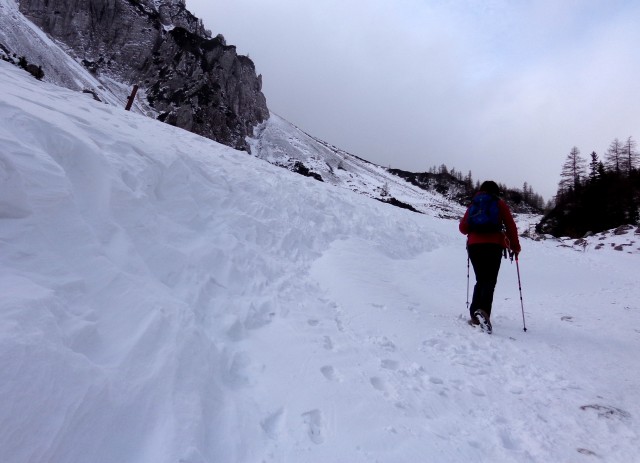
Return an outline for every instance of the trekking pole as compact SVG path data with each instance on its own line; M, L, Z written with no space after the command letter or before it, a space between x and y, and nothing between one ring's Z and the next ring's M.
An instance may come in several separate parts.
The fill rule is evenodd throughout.
M516 266L517 270L518 282L520 297L522 311L523 325L523 331L525 332L527 331L525 319L523 300L520 275L519 266L518 254L515 254L515 258Z
M470 258L468 254L467 265L467 302L466 300L467 312L469 309L469 288L470 268Z

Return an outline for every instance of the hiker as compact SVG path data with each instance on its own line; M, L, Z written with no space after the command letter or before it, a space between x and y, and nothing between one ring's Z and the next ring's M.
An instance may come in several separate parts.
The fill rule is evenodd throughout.
M513 256L519 254L521 249L518 237L517 228L508 205L499 196L499 186L493 181L484 181L475 195L459 225L460 232L468 236L467 241L468 256L473 267L476 279L470 311L470 325L479 325L490 333L492 329L490 319L494 292L502 257L506 257L507 249Z

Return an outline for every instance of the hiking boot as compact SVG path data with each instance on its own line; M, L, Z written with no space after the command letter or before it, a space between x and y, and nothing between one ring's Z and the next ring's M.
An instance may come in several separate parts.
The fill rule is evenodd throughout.
M474 315L468 320L468 324L475 327L476 326L480 325L480 323L476 316Z
M474 314L478 321L481 328L485 331L490 334L492 333L492 324L491 326L489 315L483 310L477 310Z

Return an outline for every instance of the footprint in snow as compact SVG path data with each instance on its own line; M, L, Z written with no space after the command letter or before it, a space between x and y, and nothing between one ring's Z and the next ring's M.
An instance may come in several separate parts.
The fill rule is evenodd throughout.
M370 380L371 385L377 390L382 392L386 392L386 386L383 379L379 377L371 377Z
M376 336L374 336L370 338L371 342L387 352L395 352L396 348L395 344L385 336L380 337Z
M260 307L256 307L253 303L250 307L244 323L245 328L248 330L253 330L261 328L271 323L275 317L276 314L270 303L264 303Z
M336 371L333 366L327 365L323 366L320 370L322 374L327 380L332 381L341 381L341 377Z
M500 439L502 444L505 449L510 450L517 450L519 446L518 445L516 441L513 437L510 432L506 430L502 430L499 434Z
M280 434L283 427L284 419L284 408L280 408L275 412L267 416L260 424L264 432L270 439L277 440Z
M392 370L396 371L399 367L399 362L394 360L388 359L382 359L381 362L381 366L383 369Z
M302 414L303 420L307 428L307 433L311 441L316 444L321 444L324 442L323 429L323 420L321 411L317 409L312 410Z

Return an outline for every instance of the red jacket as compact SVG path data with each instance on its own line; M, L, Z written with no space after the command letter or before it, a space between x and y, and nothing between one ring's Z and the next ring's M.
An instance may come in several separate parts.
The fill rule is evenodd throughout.
M508 205L501 198L498 203L500 218L506 229L506 233L502 232L483 233L469 232L468 219L469 207L467 210L459 225L460 232L468 236L467 245L482 244L486 244L491 243L498 244L516 253L520 253L521 249L518 236L517 228Z

